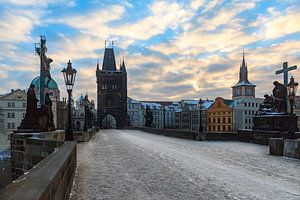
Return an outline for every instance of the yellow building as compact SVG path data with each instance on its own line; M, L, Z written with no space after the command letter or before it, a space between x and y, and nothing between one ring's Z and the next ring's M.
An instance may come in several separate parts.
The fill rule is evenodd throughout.
M225 100L221 97L217 97L215 100L214 104L207 110L207 116L208 120L207 129L208 132L232 132L233 130L233 110L232 106L233 102L232 100Z

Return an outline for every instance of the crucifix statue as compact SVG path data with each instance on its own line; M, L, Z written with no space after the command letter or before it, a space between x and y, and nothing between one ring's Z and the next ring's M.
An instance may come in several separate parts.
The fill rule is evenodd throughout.
M279 74L283 73L283 78L284 86L287 87L288 83L288 72L293 70L297 69L297 68L296 64L295 66L288 67L288 62L284 62L283 65L283 69L278 70L274 73ZM287 105L288 99L287 93L286 92L286 99L285 101ZM287 106L286 104L285 107L285 112L287 112Z
M41 37L40 44L37 45L35 49L40 58L40 106L45 105L45 86L47 86L47 88L51 80L52 79L50 73L50 63L54 61L52 59L47 57L46 55L47 49L46 44L46 40L45 36L39 36ZM46 79L47 77L47 81L46 83Z

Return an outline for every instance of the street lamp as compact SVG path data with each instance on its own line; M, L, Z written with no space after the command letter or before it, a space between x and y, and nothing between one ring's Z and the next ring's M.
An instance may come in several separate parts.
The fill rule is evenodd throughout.
M199 105L199 120L200 118L199 123L199 132L202 132L203 131L202 122L202 108L203 102L201 98L200 98L198 103Z
M163 109L163 129L166 129L166 125L165 120L166 116L165 115L166 110L164 106Z
M67 64L67 68L65 68L61 71L63 74L66 87L68 94L68 125L65 136L65 141L70 141L74 140L72 124L71 121L72 121L71 106L71 99L72 91L74 84L77 71L76 70L72 68L72 64L69 59L69 61Z
M290 112L292 116L293 114L294 98L295 98L297 90L298 84L299 83L295 82L293 76L290 78L290 82L288 84L288 95L290 103Z

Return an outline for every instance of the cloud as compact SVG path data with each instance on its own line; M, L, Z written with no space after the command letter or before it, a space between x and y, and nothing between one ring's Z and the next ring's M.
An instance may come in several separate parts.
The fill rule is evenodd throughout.
M21 10L14 10L8 9L10 10L5 11L1 14L0 29L0 42L26 42L31 41L31 32L34 26L40 23L39 20L39 14L41 14L37 11Z
M45 7L49 5L50 4L59 4L72 7L76 5L75 0L42 0L0 0L0 3L7 4L11 4L19 6L32 6Z

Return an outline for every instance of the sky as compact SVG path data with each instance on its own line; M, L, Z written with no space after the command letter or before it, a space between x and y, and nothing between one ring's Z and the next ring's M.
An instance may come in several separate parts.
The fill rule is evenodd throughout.
M66 67L69 59L78 71L73 92L75 98L87 91L90 98L96 100L96 78L95 73L97 58L102 65L102 62L106 39L110 48L112 40L114 44L117 65L124 56L128 77L128 96L138 100L163 100L172 101L184 99L214 99L219 96L231 99L231 88L238 80L239 69L242 59L242 53L244 49L248 70L249 80L256 85L256 98L272 91L274 79L282 82L283 75L275 75L275 71L282 68L282 62L289 61L289 66L298 65L298 69L289 73L300 82L300 0L255 0L251 1L243 0L234 0L230 1L220 0L126 0L0 0L0 94L8 93L12 89L27 89L32 79L39 75L39 59L34 50L34 45L39 42L41 34L47 37L48 56L54 60L51 66L51 75L58 83L62 96L66 96L66 91L61 70Z

